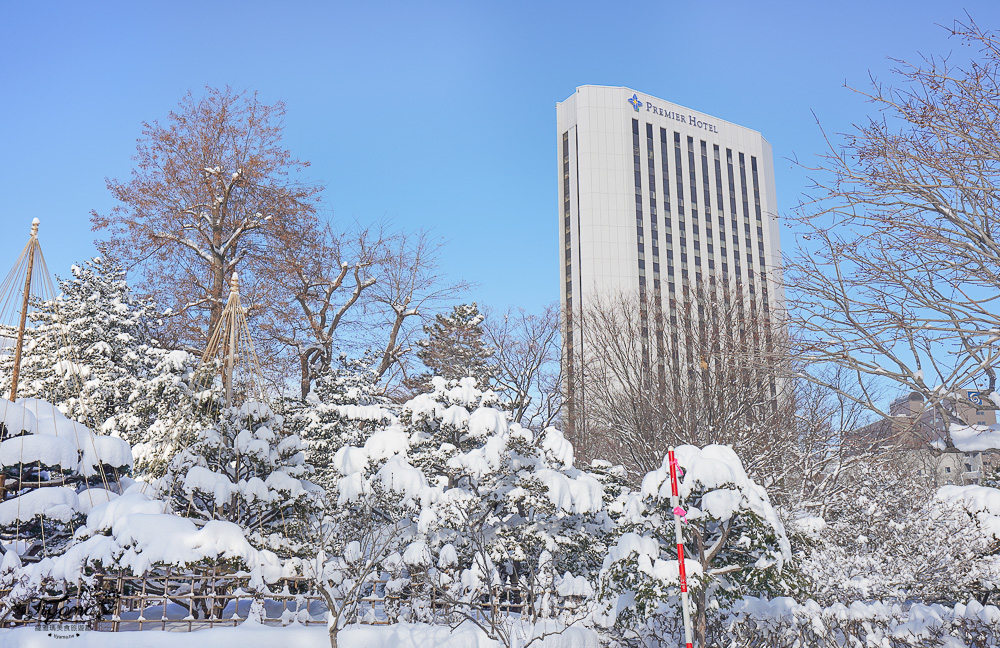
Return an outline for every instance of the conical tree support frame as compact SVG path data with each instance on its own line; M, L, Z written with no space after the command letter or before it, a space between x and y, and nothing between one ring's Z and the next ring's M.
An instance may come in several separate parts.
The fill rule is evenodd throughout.
M51 296L54 292L38 239L39 220L35 218L32 222L29 239L18 260L14 265L0 288L1 303L0 310L5 314L15 308L19 308L17 328L13 346L14 359L9 396L10 401L16 400L28 313L32 297L39 297L41 284L46 283L47 291ZM16 298L20 287L20 299Z
M230 293L217 325L211 336L201 359L203 365L215 362L220 369L222 384L224 390L226 407L238 406L248 401L268 403L260 362L253 345L246 317L246 310L241 304L239 288L239 276L234 272L230 282Z

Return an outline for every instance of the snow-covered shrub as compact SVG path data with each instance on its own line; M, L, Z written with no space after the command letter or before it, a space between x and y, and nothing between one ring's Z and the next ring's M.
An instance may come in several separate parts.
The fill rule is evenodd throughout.
M727 446L710 445L702 449L681 445L675 452L680 471L679 492L687 518L683 528L685 566L694 605L695 628L704 639L710 619L745 595L778 595L792 592L799 582L787 536L763 488L748 478L737 455ZM676 551L669 462L665 457L662 467L645 475L640 492L626 494L619 505L623 508L618 538L604 559L599 593L604 609L600 623L612 628L623 641L672 643L679 639L680 591Z
M1000 490L981 486L945 486L935 492L915 481L892 481L883 488L872 488L893 476L863 474L856 490L838 506L829 507L825 519L810 517L802 519L805 541L802 545L801 569L809 579L809 594L822 604L829 605L845 599L916 601L952 604L974 597L984 603L1000 589L1000 516Z
M390 616L399 608L398 600L391 598L400 594L402 581L391 581L380 590L379 582L386 575L399 575L400 555L417 530L411 521L414 511L414 502L402 500L376 475L367 477L359 472L344 477L327 490L322 514L314 517L308 538L313 551L311 556L302 561L301 568L326 603L328 611L328 629L332 645L336 645L339 631L350 624L359 622L362 603L367 597L386 595L385 610Z
M817 648L843 648L847 646L882 646L924 648L930 646L979 647L995 646L1000 633L1000 610L995 606L984 606L975 601L952 606L874 602L837 603L824 608L811 599L801 604L789 598L764 599L748 597L739 601L729 610L725 623L725 637L717 644L733 648L755 648L759 646L807 646Z
M259 591L285 573L276 554L254 548L247 539L245 531L236 524L216 520L197 525L194 520L167 512L167 503L144 494L144 484L134 483L122 493L105 492L105 501L88 510L85 520L60 552L32 563L23 563L11 552L4 560L0 575L0 587L12 587L0 606L0 616L7 614L35 619L54 613L60 618L67 614L80 615L80 605L91 615L107 614L114 604L114 594L101 587L101 578L123 573L146 580L151 591L159 590L183 600L192 586L225 592L227 580L234 574L247 573L251 575L251 587ZM226 601L224 596L213 600L206 597L189 599L190 612L201 618L219 614ZM183 578L171 581L169 574L217 573L213 581L186 582ZM45 610L46 605L63 606L56 610Z
M495 396L477 389L472 378L448 384L438 377L432 393L419 395L404 405L397 421L372 434L362 445L339 448L331 463L340 476L335 487L339 506L351 507L366 496L391 500L393 514L372 521L385 527L391 519L398 548L381 563L394 591L403 593L406 599L393 614L401 620L474 620L494 639L512 642L516 617L500 611L523 613L523 621L567 614L566 602L576 601L575 620L582 617L596 576L614 523L604 508L610 499L605 487L608 475L595 476L573 467L572 447L555 428L538 434L509 422L506 413L494 408ZM400 515L408 524L395 527Z
M948 556L946 568L958 586L952 590L951 600L964 600L972 595L982 603L989 601L996 602L1000 587L1000 489L984 486L969 485L965 486L947 485L938 490L931 508L958 522L948 539L952 545L958 545L958 549Z
M224 586L224 579L237 572L249 573L258 590L284 573L282 564L276 553L258 547L269 539L247 522L260 521L262 509L284 512L306 486L279 468L262 479L247 478L238 482L254 498L262 499L258 509L220 507L217 518L198 517L199 510L179 507L176 502L154 499L155 489L127 477L133 461L128 444L119 438L94 434L88 428L61 415L53 405L30 399L15 404L0 399L1 432L0 456L6 487L0 507L0 536L3 554L0 589L10 589L0 605L0 615L39 618L50 615L99 615L107 612L111 595L101 589L101 576L122 571L148 580L153 588L165 587L167 573L209 571L221 574L214 586ZM244 433L233 446L243 458L253 455L259 468L261 455L275 454L287 465L301 467L301 453L293 452L295 441L279 441L272 450L267 432L258 430L258 434ZM193 464L178 483L200 503L212 486L225 483L207 469ZM207 459L245 470L255 462L229 461L226 452L206 453ZM206 599L192 599L192 612L204 616L217 612ZM266 408L252 408L258 420L270 420ZM235 510L237 521L218 518ZM188 584L174 584L182 597ZM271 535L281 535L281 527Z
M96 434L81 424L66 418L54 405L35 399L21 399L16 403L0 398L0 476L4 480L0 492L0 542L23 559L61 554L88 511L121 490L132 467L132 457L128 445L120 439Z
M170 460L165 475L155 483L157 495L169 502L169 511L195 520L232 522L245 530L250 541L257 548L270 550L282 556L301 554L310 549L304 543L306 525L315 508L318 488L304 479L309 471L299 436L282 433L282 418L274 414L266 404L250 401L239 407L222 408L212 422L197 424L190 432L189 443Z

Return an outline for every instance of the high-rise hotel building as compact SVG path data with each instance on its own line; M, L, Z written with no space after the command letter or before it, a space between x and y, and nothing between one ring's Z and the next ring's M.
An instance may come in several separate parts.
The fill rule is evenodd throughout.
M558 162L561 301L567 326L564 332L568 363L565 369L571 386L586 354L580 328L581 316L594 300L624 293L648 300L655 296L662 305L665 322L674 321L669 309L701 285L724 287L728 294L738 295L755 318L772 321L784 307L780 283L781 261L771 145L758 132L625 87L581 86L566 100L557 104L557 156ZM652 331L644 327L642 336L669 335L671 331Z

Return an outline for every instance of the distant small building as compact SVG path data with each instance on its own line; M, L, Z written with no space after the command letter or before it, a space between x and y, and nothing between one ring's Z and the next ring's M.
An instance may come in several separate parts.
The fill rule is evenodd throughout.
M890 417L867 425L852 432L846 441L859 450L875 447L894 448L913 452L912 457L924 465L917 470L924 473L937 485L978 483L985 471L997 464L1000 458L984 452L987 443L975 444L977 436L1000 434L997 424L997 407L976 390L965 390L966 399L952 398L942 401L943 407L927 407L923 395L913 392L892 402L889 409ZM945 449L945 421L954 441L960 430L963 443L954 443L960 451L938 452Z

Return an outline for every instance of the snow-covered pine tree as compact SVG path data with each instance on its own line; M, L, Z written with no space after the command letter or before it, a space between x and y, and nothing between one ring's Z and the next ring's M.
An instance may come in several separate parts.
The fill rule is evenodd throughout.
M428 380L432 376L440 376L448 380L457 380L467 377L475 377L480 387L485 388L489 385L493 375L493 368L490 362L493 352L484 341L482 324L484 317L478 310L477 303L459 304L447 315L438 314L433 324L424 326L424 333L427 337L417 342L420 348L415 354L431 372L417 377L411 382L415 384L424 383L422 387L429 388Z
M59 280L60 294L56 300L38 305L31 314L32 327L26 331L25 353L22 358L18 397L39 398L56 405L62 413L104 434L121 437L134 447L137 476L161 477L189 422L198 417L190 407L196 359L186 352L161 349L148 337L149 327L159 316L153 303L135 298L126 284L124 268L99 256L71 268L71 278ZM3 353L0 357L0 390L9 391L12 356Z
M381 393L375 369L381 358L370 352L358 359L351 359L342 354L336 364L317 377L314 389L305 401L297 398L286 398L279 402L279 406L291 432L299 435L305 445L306 460L315 471L309 480L328 489L339 476L330 464L334 453L343 446L361 446L378 429L396 420L390 409L390 401Z
M37 304L30 314L31 326L26 332L17 397L41 398L57 405L64 414L95 429L101 428L111 416L128 416L137 383L153 369L154 357L147 335L147 326L157 316L151 302L135 299L125 281L125 269L99 256L71 268L71 277L59 280L60 295L53 301ZM7 353L0 356L0 391L9 392L13 358Z
M121 410L105 422L103 431L119 435L132 444L137 476L150 480L162 477L175 454L194 440L197 431L212 423L222 397L220 388L207 377L214 371L210 365L197 370L197 359L185 351L154 348L149 350L153 370L138 379L128 407Z
M156 482L156 495L169 502L171 513L204 521L217 520L232 522L245 529L247 539L256 549L267 549L283 557L307 553L310 549L304 544L306 523L315 512L318 487L304 480L310 469L305 460L302 443L298 435L282 433L283 419L272 412L266 404L250 400L239 406L222 407L209 423L202 417L193 424L182 442L190 442L171 459L162 478Z

